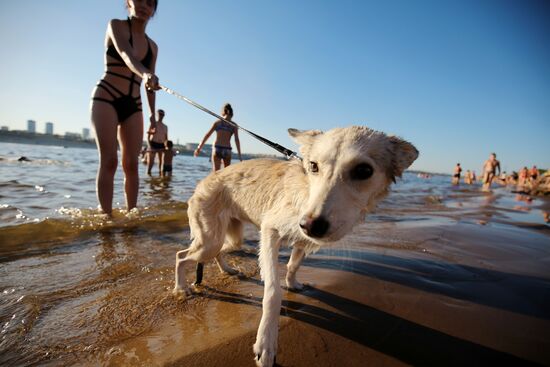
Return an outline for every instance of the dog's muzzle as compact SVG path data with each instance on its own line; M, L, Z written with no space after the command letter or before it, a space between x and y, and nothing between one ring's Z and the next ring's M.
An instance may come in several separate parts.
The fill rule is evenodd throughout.
M329 228L330 224L324 217L311 218L305 215L300 222L300 226L306 235L315 238L320 238L324 236L327 232Z

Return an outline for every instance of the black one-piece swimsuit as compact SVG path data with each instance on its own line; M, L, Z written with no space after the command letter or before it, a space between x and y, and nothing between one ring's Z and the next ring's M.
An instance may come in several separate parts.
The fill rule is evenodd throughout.
M116 111L119 122L123 122L135 112L142 111L141 106L141 99L140 95L133 97L132 94L135 83L139 87L141 84L141 79L140 81L132 71L131 77L110 71L106 71L106 74L114 75L119 78L127 79L129 82L129 87L127 95L107 81L102 79L97 85L99 87L104 89L114 99L107 99L99 97L93 97L93 100L106 102L112 105ZM110 57L118 61L119 62L108 62L106 66L119 66L128 68L112 43L107 49L106 54ZM141 62L145 67L149 68L152 61L152 52L149 40L147 39L148 45L148 49L147 53ZM129 19L127 20L130 30L129 44L133 46L131 27L131 23Z

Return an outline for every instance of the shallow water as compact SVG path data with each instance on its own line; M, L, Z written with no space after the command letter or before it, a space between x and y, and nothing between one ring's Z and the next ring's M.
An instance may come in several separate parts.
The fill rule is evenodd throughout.
M166 350L187 355L205 350L257 327L262 293L256 262L257 232L247 227L245 248L227 259L243 273L240 278L221 276L210 263L206 268L204 293L189 300L172 298L174 254L188 244L186 204L197 182L211 171L208 159L175 156L173 178L148 177L141 166L139 210L129 213L117 209L113 220L97 214L94 184L97 162L96 150L10 144L0 143L0 365L66 364L137 365L160 365L167 362ZM423 179L407 172L375 213L337 248L322 250L307 260L299 273L299 280L315 284L301 294L287 294L283 312L286 319L303 321L406 364L445 364L445 360L419 349L408 350L398 335L393 345L384 329L403 324L468 365L471 361L461 351L471 348L492 361L523 359L543 363L550 349L550 270L550 228L543 218L549 202L540 198L527 198L500 187L486 194L479 185L452 187L448 175ZM121 171L115 178L115 208L123 208ZM382 321L382 327L358 335L352 324L370 325ZM476 332L465 326L478 324L493 331ZM345 326L338 328L324 320L336 318ZM364 288L345 290L360 281ZM288 260L288 250L281 253L281 262ZM27 156L31 162L17 162L19 156ZM377 362L393 365L384 359Z

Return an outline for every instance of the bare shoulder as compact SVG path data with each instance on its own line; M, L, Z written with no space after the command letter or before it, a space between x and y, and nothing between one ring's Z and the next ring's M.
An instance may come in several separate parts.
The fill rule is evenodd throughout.
M128 28L125 20L117 19L111 19L108 24L108 32L111 34L124 35L124 34L128 33Z
M157 54L158 52L158 46L154 40L147 35L147 39L149 42L154 53Z
M126 21L119 19L111 19L108 23L108 27L113 30L120 30L122 26L122 25L126 23Z

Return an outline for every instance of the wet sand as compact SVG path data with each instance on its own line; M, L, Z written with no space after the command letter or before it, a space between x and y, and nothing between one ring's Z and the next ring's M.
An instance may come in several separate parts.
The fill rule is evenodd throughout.
M303 292L284 292L277 361L280 366L308 366L495 365L550 365L550 229L546 226L527 228L505 225L481 225L473 221L431 216L417 221L375 221L361 226L339 246L321 251L307 259L298 274L298 279L309 284ZM18 365L193 366L254 366L252 347L261 314L262 285L259 279L256 257L257 233L247 227L245 247L227 258L242 271L241 277L221 276L213 263L206 266L204 285L197 294L187 299L172 297L174 253L187 241L188 232L174 231L176 225L164 225L161 230L151 224L145 228L112 229L68 247L31 257L15 258L0 267L4 301L11 299L14 318L3 325L0 360L3 365ZM289 251L281 253L280 271L282 280ZM194 269L187 269L190 280Z
M286 292L283 303L277 361L280 366L319 366L484 365L547 365L550 361L550 267L548 232L530 239L529 249L525 249L521 231L508 232L498 228L483 228L470 224L448 225L382 228L365 244L363 236L349 238L346 247L323 251L307 260L300 272L300 279L311 284L302 293ZM144 360L136 359L137 363L180 366L253 366L251 350L261 313L261 284L256 277L232 281L221 286L213 279L206 279L204 288L187 314L170 321L158 331L156 348L151 346L151 335L143 336L124 343L118 355L108 362L115 365L128 364L132 351L142 350ZM237 258L255 259L251 251L235 254ZM398 245L384 241L388 230ZM212 265L208 270L209 275L217 277L217 270ZM289 259L286 253L280 260ZM281 278L285 269L281 265Z

